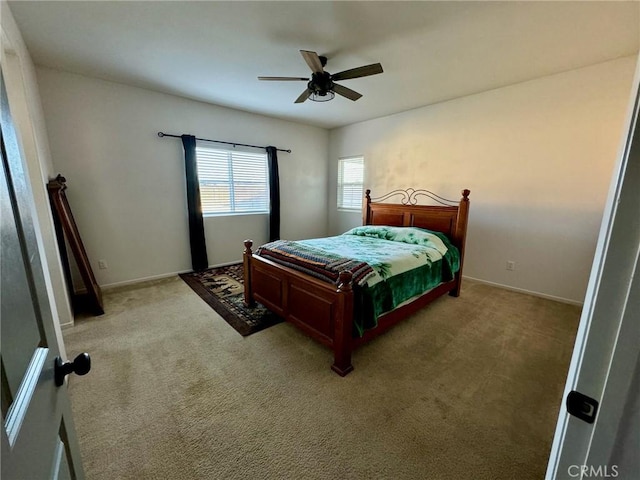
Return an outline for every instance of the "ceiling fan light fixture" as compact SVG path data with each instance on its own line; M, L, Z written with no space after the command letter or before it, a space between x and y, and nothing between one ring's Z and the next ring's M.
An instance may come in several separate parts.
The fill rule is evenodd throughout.
M322 92L318 92L314 91L309 95L308 99L315 102L326 102L331 100L335 97L335 93L334 92L329 90L330 91Z
M356 102L363 95L340 84L334 83L334 80L345 80L379 74L384 72L380 63L372 64L346 70L333 75L323 70L328 60L323 56L318 56L316 52L303 50L299 50L305 61L312 71L312 75L305 90L299 96L294 103L298 104L304 102L308 99L315 102L326 102L332 100L336 94ZM259 76L258 80L293 81L306 81L305 77L265 77Z

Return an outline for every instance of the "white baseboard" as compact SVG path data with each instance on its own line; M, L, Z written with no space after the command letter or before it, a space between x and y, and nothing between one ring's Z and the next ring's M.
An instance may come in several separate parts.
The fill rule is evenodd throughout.
M99 286L104 290L108 290L112 289L126 286L130 286L151 281L158 280L171 277L176 276L180 274L193 272L190 270L183 270L175 272L140 278L107 284L101 285ZM236 264L241 262L241 260L236 260L229 262L213 265L211 265L207 268L216 268Z
M534 296L577 306L583 306L583 302L573 300L515 287L463 275L463 279L465 279L520 293L528 294ZM108 290L120 287L131 286L141 283L168 278L184 273L188 273L193 270L185 270L175 272L146 277L101 285L102 290ZM209 266L209 268L216 268L236 264L241 261L235 261L227 262ZM62 328L67 328L73 326L73 323L61 325Z
M466 279L480 283L489 285L520 293L526 294L551 300L563 303L579 306L583 306L583 302L580 302L573 300L537 292L519 288L501 284L485 280L471 277L463 275L463 280Z
M190 270L185 270L146 277L112 283L108 284L100 285L101 289L108 290L121 287L134 285L151 281L163 279L179 275L179 274L192 272Z
M237 264L242 262L242 259L238 260L237 260L219 264L213 265L211 265L207 268L215 268L227 266Z

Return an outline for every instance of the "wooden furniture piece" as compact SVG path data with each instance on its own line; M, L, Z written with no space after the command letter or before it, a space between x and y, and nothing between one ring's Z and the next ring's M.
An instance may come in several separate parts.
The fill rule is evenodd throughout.
M445 233L460 252L460 268L453 280L441 284L413 300L379 317L377 328L366 331L361 338L353 338L354 297L351 272L340 272L337 285L322 281L303 273L254 254L252 250L253 242L249 240L244 241L244 301L247 306L252 306L258 301L275 313L298 327L313 338L331 348L334 353L334 363L330 368L343 377L353 370L351 355L355 348L385 332L391 327L446 293L458 297L460 292L468 218L470 190L465 189L459 202L445 199L425 190L408 189L395 191L371 201L370 190L366 191L363 208L363 225L412 226ZM417 205L418 196L428 197L441 205ZM389 204L383 202L397 195L403 195L400 203Z
M94 315L102 315L104 311L101 289L97 283L69 205L65 192L67 187L65 177L59 175L54 179L49 181L47 185L61 258L69 292L74 310L78 310L79 304L85 305ZM66 246L67 242L78 266L86 291L86 295L76 295L74 292Z

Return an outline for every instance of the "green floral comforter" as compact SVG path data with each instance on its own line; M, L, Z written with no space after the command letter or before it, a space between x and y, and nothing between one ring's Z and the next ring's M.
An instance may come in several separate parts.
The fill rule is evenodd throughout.
M355 228L342 235L333 237L298 241L304 248L327 252L338 257L348 258L368 264L373 270L359 290L360 295L356 295L354 334L361 337L366 329L374 328L380 315L393 309L405 301L430 289L445 281L451 280L459 268L459 252L444 234L411 227L365 226Z

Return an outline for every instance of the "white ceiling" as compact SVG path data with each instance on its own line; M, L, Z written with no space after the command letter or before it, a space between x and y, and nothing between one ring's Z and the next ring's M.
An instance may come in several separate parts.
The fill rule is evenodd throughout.
M188 97L219 105L330 128L382 116L637 53L640 45L640 2L360 2L178 2L15 1L9 3L35 64ZM380 61L384 74L340 82L364 95L356 103L338 96L330 102L293 104L306 86L305 82L259 82L257 76L310 76L310 71L298 50L312 50L329 58L326 70L332 73Z

